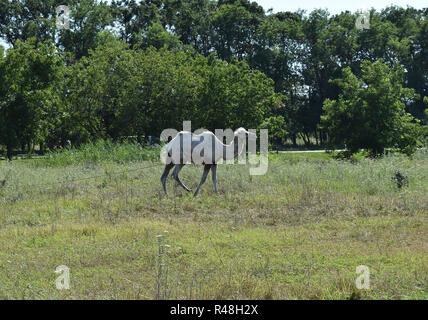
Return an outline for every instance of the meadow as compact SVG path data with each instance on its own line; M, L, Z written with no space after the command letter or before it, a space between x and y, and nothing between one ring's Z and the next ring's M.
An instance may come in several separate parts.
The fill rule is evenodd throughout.
M214 193L210 175L197 198L184 191L169 177L167 187L170 194L164 195L159 178L163 168L157 160L157 150L143 150L136 146L108 147L91 145L86 151L70 149L44 158L0 162L0 299L428 299L428 152L420 150L412 159L399 155L387 155L380 159L337 160L329 153L269 154L269 170L264 176L250 176L248 165L220 165L218 171L219 196ZM183 182L194 189L201 178L202 168L190 165L184 168L180 175ZM61 264L70 268L70 290L58 290L55 285L58 275L55 271ZM370 271L370 289L356 289L356 267L366 265ZM397 169L409 179L400 189L394 178Z

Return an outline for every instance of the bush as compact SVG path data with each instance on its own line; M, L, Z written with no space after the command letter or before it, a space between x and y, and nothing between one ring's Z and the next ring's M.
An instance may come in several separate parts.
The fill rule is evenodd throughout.
M423 128L418 120L414 119L410 114L406 113L404 101L410 101L415 98L414 90L403 87L403 76L404 72L402 66L396 66L391 69L381 61L372 63L365 61L362 66L362 75L359 79L353 74L350 68L345 68L343 72L343 78L335 81L343 90L338 100L325 99L323 108L325 113L322 117L323 128L328 131L331 144L335 146L345 144L351 153L356 153L363 149L367 150L371 156L382 155L387 148L394 148L410 157L420 144L423 133Z

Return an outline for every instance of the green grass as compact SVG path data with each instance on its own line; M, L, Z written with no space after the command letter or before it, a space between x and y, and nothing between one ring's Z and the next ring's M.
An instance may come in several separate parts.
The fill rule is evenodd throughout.
M277 161L281 162L286 161L290 161L293 163L297 163L297 162L302 160L309 161L318 161L329 160L333 159L333 157L335 153L321 152L301 152L283 153L279 153L277 154L274 152L269 155L269 160L272 161Z
M60 167L75 164L87 165L105 162L124 163L146 160L147 161L155 161L159 160L159 148L151 148L153 149L142 148L136 144L126 142L120 144L109 141L100 140L95 142L90 142L77 148L70 147L51 152L47 154L42 158L38 159L35 162L37 166Z
M0 298L23 299L290 299L428 299L428 249L427 245L428 223L428 153L419 152L412 160L396 155L377 160L363 159L355 162L335 160L327 153L271 154L267 175L250 177L246 165L221 165L218 171L219 196L214 194L210 176L196 199L168 180L168 197L163 194L159 180L163 167L159 166L143 170L154 163L133 158L122 162L111 156L100 156L91 160L47 162L32 160L0 163L0 192ZM356 269L360 264L370 267L370 290L358 290L355 285ZM55 268L63 264L70 268L70 290L57 290ZM182 181L194 189L199 181L202 171L201 167L187 166L181 172ZM409 184L399 191L392 177L397 169L408 176Z

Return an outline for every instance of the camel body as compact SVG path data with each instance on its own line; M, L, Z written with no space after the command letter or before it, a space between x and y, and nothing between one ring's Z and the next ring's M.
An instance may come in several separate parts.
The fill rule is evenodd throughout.
M247 131L243 128L240 128L234 132L234 140L228 145L223 144L211 131L205 131L198 135L185 131L180 132L166 145L166 164L161 180L165 193L167 193L166 188L166 180L170 170L175 166L172 176L178 183L182 187L187 191L192 191L180 181L178 175L183 166L190 163L204 165L204 171L200 182L195 192L194 197L198 194L200 188L205 181L210 169L212 172L212 176L215 192L218 193L217 186L217 165L220 160L232 160L238 157L244 149L246 137L256 138L256 135Z
M245 144L235 137L234 145L224 145L210 130L197 135L186 131L182 131L177 134L177 136L169 142L166 148L167 156L167 163L172 163L176 165L181 164L217 164L222 160L233 160L241 153Z

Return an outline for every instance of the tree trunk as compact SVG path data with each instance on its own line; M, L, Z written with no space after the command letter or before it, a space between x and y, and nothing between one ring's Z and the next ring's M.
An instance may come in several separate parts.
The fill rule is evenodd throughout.
M305 147L306 146L309 146L310 144L310 139L309 134L305 133L301 133L301 136L304 142Z
M297 145L297 138L296 134L292 134L291 137L292 143L295 148Z
M6 156L9 161L12 161L12 148L11 146L7 146L6 149L7 149L6 152Z

